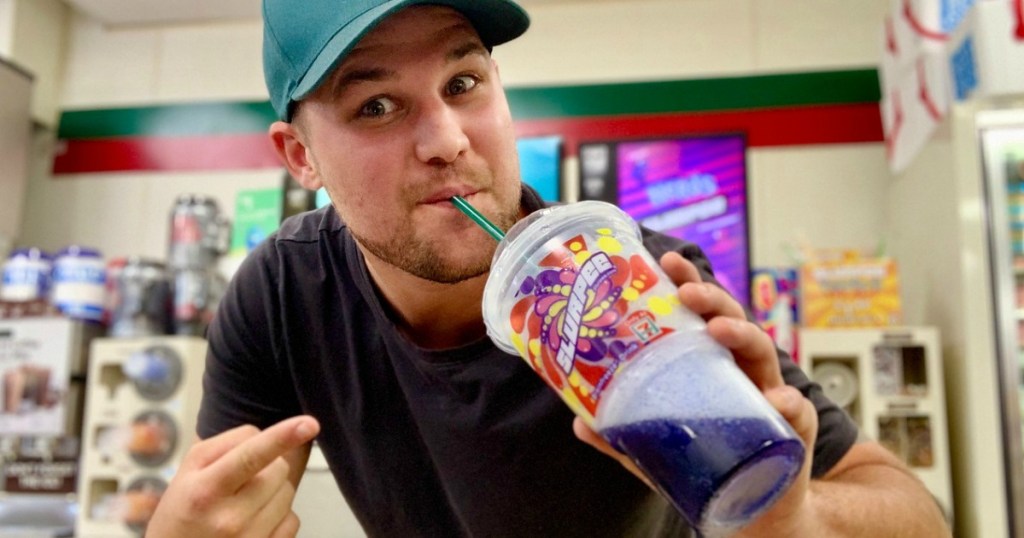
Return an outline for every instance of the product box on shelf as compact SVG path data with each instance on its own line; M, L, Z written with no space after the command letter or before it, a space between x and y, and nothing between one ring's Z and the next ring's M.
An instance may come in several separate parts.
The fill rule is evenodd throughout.
M247 190L239 192L236 198L236 206L229 253L234 256L245 255L272 233L277 230L282 219L283 193L282 188Z
M83 394L87 345L100 331L96 325L57 315L39 303L24 303L25 312L31 310L35 304L49 315L0 318L0 415L0 436L77 436L81 434Z
M2 481L0 487L6 494L75 494L78 475L79 437L61 436L57 437L5 437L0 440L0 474Z
M811 328L840 327L884 327L898 325L902 318L898 269L895 260L885 257L863 256L853 251L843 251L806 262L801 266L800 279L800 291L802 310L800 318L803 326Z
M788 353L796 361L798 357L798 334L800 303L799 297L798 272L796 268L776 267L778 268L756 268L752 269L751 288L751 309L758 324L770 335L777 346Z

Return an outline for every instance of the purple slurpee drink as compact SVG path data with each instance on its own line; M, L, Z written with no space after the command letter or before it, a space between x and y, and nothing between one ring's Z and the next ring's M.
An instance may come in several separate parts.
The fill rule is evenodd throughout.
M769 508L787 489L800 470L805 453L802 441L735 364L730 353L707 334L704 320L681 306L676 288L643 246L634 220L612 204L590 201L540 210L513 226L497 249L484 293L483 312L489 335L499 347L526 360L575 413L619 450L630 456L670 502L705 536L725 536L739 529Z

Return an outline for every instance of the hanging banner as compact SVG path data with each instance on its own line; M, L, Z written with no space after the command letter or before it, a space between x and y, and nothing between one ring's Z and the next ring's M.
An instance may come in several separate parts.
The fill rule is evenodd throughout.
M880 65L881 111L890 170L898 174L910 164L944 119L953 103L983 98L1024 93L1024 45L1021 0L891 0L882 33L883 55Z
M948 113L951 104L950 67L944 55L937 51L920 53L905 69L889 71L885 77L880 104L888 160L892 171L898 173L905 169L929 139Z
M957 26L975 0L891 0L883 31L883 56L880 64L881 110L888 159L892 173L898 173L905 169L929 139L948 112L950 104L949 67L945 59L945 50L950 37L950 29Z
M974 42L978 75L978 93L976 97L992 97L1024 94L1024 36L1021 36L1021 0L988 0L979 2L970 14L971 18L965 22L966 32L961 41L969 39ZM959 44L951 43L950 50L956 51Z

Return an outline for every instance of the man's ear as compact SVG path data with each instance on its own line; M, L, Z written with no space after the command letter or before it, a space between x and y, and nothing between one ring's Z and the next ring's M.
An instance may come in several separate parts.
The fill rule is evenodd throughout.
M269 135L276 151L288 170L289 174L305 188L311 190L317 190L323 185L315 165L310 156L305 138L293 123L278 121L272 124L269 129Z

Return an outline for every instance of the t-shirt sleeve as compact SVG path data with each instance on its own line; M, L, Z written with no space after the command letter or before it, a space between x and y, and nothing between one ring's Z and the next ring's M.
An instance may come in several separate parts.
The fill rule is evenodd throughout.
M208 345L203 382L203 394L197 422L197 433L203 439L240 425L251 424L262 429L299 412L288 375L281 363L278 312L277 280L272 269L274 265L273 237L248 255L229 285L208 330Z
M809 379L784 351L776 349L779 357L780 366L785 383L796 388L813 403L818 413L819 427L818 434L814 448L814 456L812 466L812 477L821 477L841 459L858 439L859 429L846 412L825 396L820 386ZM655 259L659 259L665 252L675 251L696 265L703 279L718 284L714 277L711 263L703 252L697 245L642 228L644 243ZM747 310L748 319L753 319L751 313Z
M857 440L860 430L847 413L826 397L820 385L811 381L804 372L791 359L784 351L777 349L784 379L787 384L796 388L815 405L818 416L819 428L814 450L814 456L812 466L812 476L816 478L824 475L844 456Z

